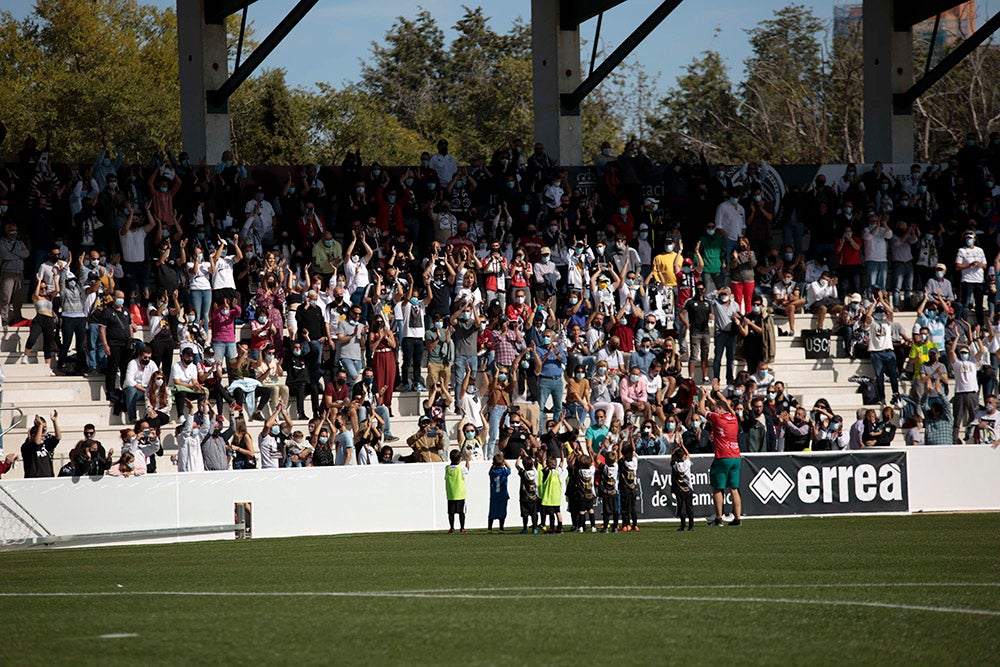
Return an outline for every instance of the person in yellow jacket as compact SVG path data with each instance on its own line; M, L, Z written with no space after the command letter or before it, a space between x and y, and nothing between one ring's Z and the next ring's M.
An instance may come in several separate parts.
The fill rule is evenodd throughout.
M470 458L467 452L463 466L461 462L462 454L458 449L450 451L450 463L445 470L445 483L448 508L449 534L455 533L454 525L456 513L459 517L461 533L466 533L465 525L466 517L465 501L467 496L466 487L466 477L470 468Z
M546 465L542 474L540 487L541 493L541 512L542 518L541 522L544 527L546 517L549 517L549 533L561 533L563 527L560 510L563 493L563 485L558 465L558 459L552 456L546 460ZM558 518L558 526L555 524Z

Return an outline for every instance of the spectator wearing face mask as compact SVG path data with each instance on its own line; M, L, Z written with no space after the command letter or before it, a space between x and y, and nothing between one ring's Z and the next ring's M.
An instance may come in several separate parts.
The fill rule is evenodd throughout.
M723 288L717 292L717 298L712 304L712 312L714 316L715 337L714 344L713 379L719 379L723 354L726 356L726 384L732 384L734 375L734 361L737 338L737 327L741 319L737 307L731 300L731 296L728 288Z
M265 422L258 437L258 449L260 456L260 469L279 468L280 449L279 444L279 437L283 427L290 433L293 427L292 421L288 418L283 402L279 402L275 409ZM279 424L279 419L283 419L283 423Z
M983 306L985 271L988 267L983 249L977 245L975 232L967 232L963 238L964 246L958 250L955 262L955 269L961 273L961 301L963 305L970 304L975 309L978 322L985 323Z
M430 417L422 416L419 421L419 430L407 439L407 443L412 452L408 460L412 462L441 462L443 453L447 447L446 436L442 429L438 428Z
M837 295L838 279L831 276L828 271L824 271L817 281L807 284L806 310L815 315L818 329L823 329L827 313L836 317L843 309L843 305Z
M5 326L10 326L22 320L21 307L23 299L24 260L29 257L30 252L25 243L20 239L17 226L13 224L6 224L4 231L4 236L0 241L0 321ZM0 209L0 219L4 219L3 209L7 207L5 203Z
M880 294L870 306L861 325L868 328L870 337L868 349L870 354L875 377L876 392L880 402L885 402L885 379L887 375L893 392L893 401L898 394L898 375L895 354L893 350L892 333L892 309L885 302Z
M189 401L187 407L187 415L183 423L175 428L175 440L177 447L177 454L170 457L176 464L178 473L191 472L204 472L205 466L201 446L202 440L210 435L210 422L199 423L195 422L196 415L192 412ZM203 415L199 414L196 416L200 419Z

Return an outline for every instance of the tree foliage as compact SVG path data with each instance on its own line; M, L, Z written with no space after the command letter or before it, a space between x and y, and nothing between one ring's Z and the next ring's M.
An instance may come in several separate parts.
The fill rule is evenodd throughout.
M349 86L339 89L320 83L318 87L318 93L309 98L309 122L310 158L322 164L339 164L347 154L359 147L366 162L376 160L384 164L415 164L426 146L417 133L404 127L400 121L388 112L375 97L358 88Z
M247 81L231 99L233 138L243 156L255 163L339 162L348 151L360 146L366 159L408 164L446 135L458 159L487 158L512 137L530 144L533 124L531 26L518 20L506 32L496 31L481 7L463 7L462 17L446 32L426 8L398 17L362 64L360 80L337 87L322 82L307 88L290 88L281 69L264 70ZM763 158L776 163L852 162L886 157L863 155L863 64L860 26L824 39L827 26L804 6L791 3L746 32L751 49L742 81L733 80L719 52L708 50L694 58L665 93L659 95L657 79L637 63L623 65L585 99L581 107L585 161L598 152L601 141L610 141L616 153L630 137L640 140L653 160L664 161L681 151L704 152L710 159L731 162ZM175 13L137 0L37 0L23 20L0 11L0 114L9 131L3 157L11 157L23 137L52 135L57 160L90 160L105 140L121 145L129 159L139 159L158 146L180 147L179 96ZM970 128L983 134L1000 129L1000 49L988 43L957 66L914 105L917 154L925 160L949 153ZM234 58L239 16L228 20L230 61ZM919 36L913 53L920 72L927 41ZM256 46L250 24L243 50L244 59Z
M230 110L234 142L238 147L240 156L255 164L286 164L301 163L310 152L308 128L310 111L310 95L304 91L290 89L285 80L286 72L281 69L270 69L246 81L230 100Z
M737 110L737 100L721 55L715 51L707 51L694 59L686 68L684 74L677 79L677 83L660 102L659 113L649 119L652 137L650 157L661 162L684 151L699 153L704 150L723 160L735 158L738 141L735 137Z
M176 18L173 11L130 0L37 0L30 15L18 22L10 13L0 13L0 41L5 57L0 60L0 106L12 137L53 135L53 144L62 150L57 160L92 159L104 140L119 142L131 156L147 152L153 145L177 144L180 136L178 70L176 44Z

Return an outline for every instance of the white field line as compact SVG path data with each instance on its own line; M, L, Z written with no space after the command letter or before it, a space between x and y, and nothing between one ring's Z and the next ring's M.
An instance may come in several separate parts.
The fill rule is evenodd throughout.
M168 596L181 597L327 597L353 598L452 599L487 600L508 599L579 599L641 601L673 601L741 604L770 604L860 607L981 616L1000 617L1000 610L904 604L870 601L753 597L620 594L590 592L602 587L537 587L533 588L490 589L432 589L420 591L292 591L288 592L274 591L247 592L231 591L158 591L52 592L0 593L2 598L54 597ZM996 586L991 583L969 583L947 582L938 586ZM795 585L773 586L784 588L796 587L800 588L835 587L839 585ZM689 586L636 588L642 590L693 588ZM933 584L882 584L882 586L909 585L933 586ZM863 587L867 584L846 584L841 587ZM770 588L766 585L760 586L744 585L748 588ZM557 591L578 591L574 593L561 593ZM612 587L602 588L609 591Z

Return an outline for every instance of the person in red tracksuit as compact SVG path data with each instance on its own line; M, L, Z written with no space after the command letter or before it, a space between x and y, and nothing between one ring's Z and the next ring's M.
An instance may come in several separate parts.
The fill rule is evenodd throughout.
M698 407L699 413L704 416L711 429L715 455L709 474L712 486L716 517L712 525L723 526L723 508L724 494L728 491L732 494L734 520L728 525L737 526L741 525L742 504L739 492L741 462L741 456L738 441L739 423L732 407L719 389L719 380L715 378L712 385L711 400L703 392Z

